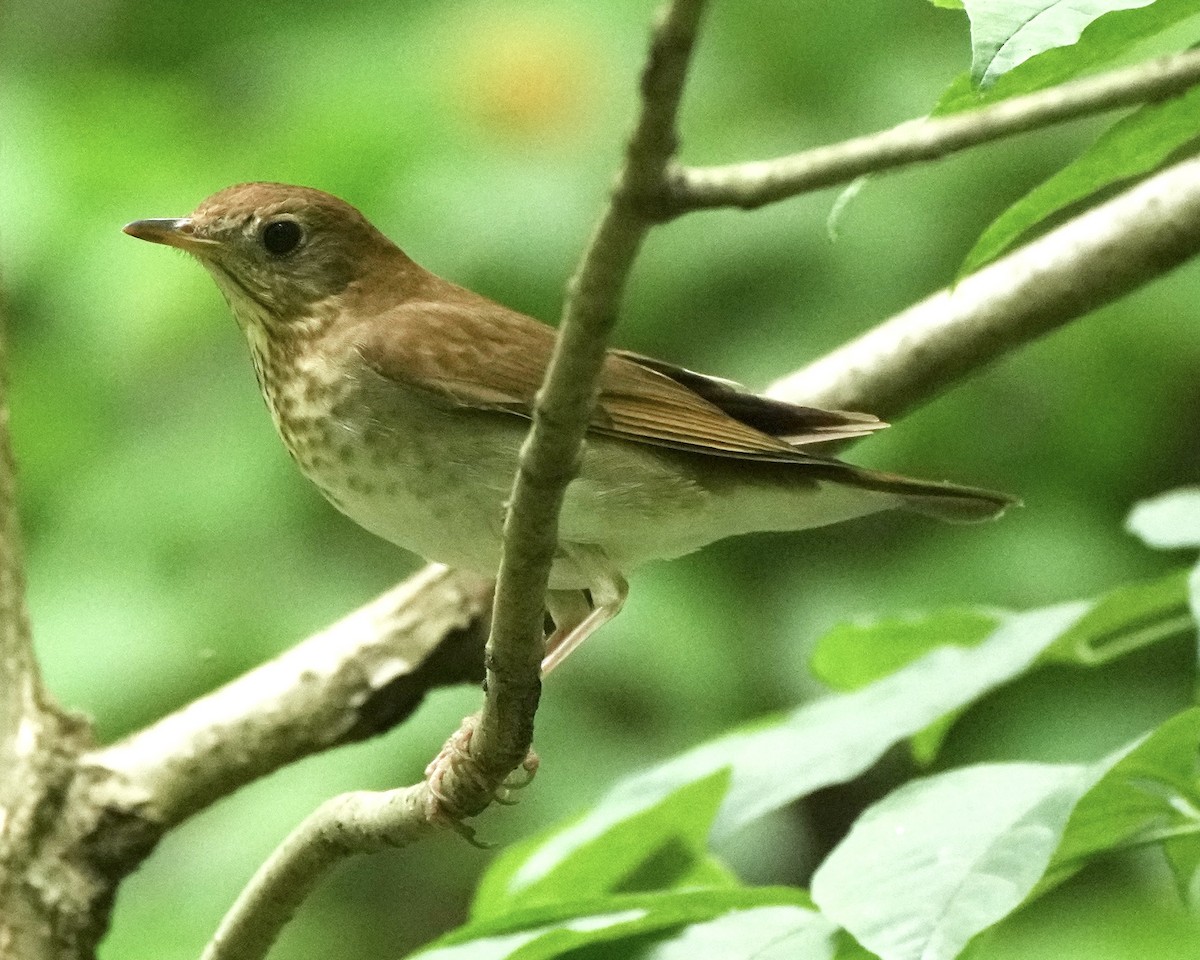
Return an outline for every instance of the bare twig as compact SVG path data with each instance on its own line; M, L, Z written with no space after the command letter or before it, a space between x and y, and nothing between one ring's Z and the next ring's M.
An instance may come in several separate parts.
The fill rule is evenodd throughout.
M262 866L240 896L203 953L202 960L225 958L253 958L265 956L279 933L330 866L355 853L368 853L388 847L399 848L437 829L423 814L426 800L424 783L404 789L377 793L361 792L347 793L326 801L293 831Z
M645 204L660 195L666 167L677 146L675 120L705 0L670 0L654 31L642 83L642 111L611 201L572 281L554 354L537 401L529 437L523 447L506 522L491 634L487 646L487 693L482 713L451 737L424 783L403 790L339 797L323 806L286 840L238 898L206 952L204 960L228 960L261 957L320 876L346 855L380 846L407 843L438 825L453 826L485 809L504 788L505 778L528 760L540 687L545 596L557 541L557 519L566 487L575 475L608 336L615 323L620 297L640 244L653 221Z
M874 173L935 159L965 148L1072 119L1178 95L1200 81L1200 50L1192 50L1065 84L968 112L907 122L886 131L774 159L708 167L678 167L671 171L669 193L662 199L661 214L664 221L693 210L731 206L750 209Z
M1173 269L1200 251L1200 159L1191 159L1173 166L934 295L806 367L776 382L768 391L771 396L842 409L866 409L885 417L895 417L1019 346L1128 293Z
M504 541L488 655L487 697L471 752L485 770L511 771L524 759L532 740L532 723L540 690L540 663L544 654L543 617L550 567L557 545L558 517L566 487L577 473L580 449L596 395L596 385L627 277L652 219L644 204L659 194L668 163L677 148L676 116L705 0L671 0L655 29L641 84L642 110L611 200L571 282L555 350L536 403L532 427L523 448L504 531Z

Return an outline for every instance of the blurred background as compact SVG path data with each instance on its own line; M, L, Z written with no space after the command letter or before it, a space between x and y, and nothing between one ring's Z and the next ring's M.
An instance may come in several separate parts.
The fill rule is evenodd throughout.
M417 560L364 533L331 509L292 467L267 418L240 335L208 275L185 257L120 234L132 218L184 215L214 190L259 178L313 185L347 198L427 268L550 322L620 158L654 0L449 0L286 4L6 0L0 25L0 258L11 348L12 406L36 639L50 687L65 704L91 713L107 741L176 708L354 608L419 566ZM551 678L537 724L543 770L518 807L482 818L480 836L501 845L580 810L621 776L730 727L816 694L805 660L820 633L840 621L961 604L1027 609L1166 571L1183 559L1148 552L1121 529L1132 502L1200 476L1199 266L1193 265L1001 362L852 451L859 462L1014 492L1026 502L997 525L960 529L897 514L801 535L750 537L635 574L627 611ZM975 237L1003 208L1086 145L1104 123L1087 121L874 180L847 209L834 242L824 226L835 190L756 211L700 213L654 232L636 268L617 343L760 387L949 282ZM969 60L966 17L916 0L855 4L853 14L813 0L713 3L684 107L684 160L703 164L773 156L923 115ZM123 889L102 958L193 958L255 866L320 800L343 790L409 784L480 694L465 687L433 695L412 721L382 739L303 762L222 802L170 836ZM1046 670L984 701L955 730L945 760L1094 758L1177 709L1190 697L1190 651L1183 640L1097 671ZM459 922L487 854L448 837L341 868L305 906L273 956L396 956ZM1084 957L1131 956L1080 905L1111 901L1115 928L1176 929L1154 869L1134 859L1085 877L1017 920L1012 957L1061 949L1064 923L1096 942ZM748 881L800 882L871 782L781 815L722 851Z

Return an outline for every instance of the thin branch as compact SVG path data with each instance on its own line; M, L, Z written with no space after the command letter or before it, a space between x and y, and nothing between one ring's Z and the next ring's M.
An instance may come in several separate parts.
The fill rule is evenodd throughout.
M471 752L484 771L505 775L523 760L532 742L533 718L540 693L540 663L544 654L543 621L550 567L558 544L558 518L567 485L577 473L583 439L594 402L609 334L615 325L620 299L635 257L653 220L644 203L660 194L667 165L677 147L676 117L705 0L673 0L664 10L655 29L641 83L642 107L613 196L570 284L556 347L536 403L532 427L523 447L504 532L504 544L488 651L487 697Z
M302 757L388 730L412 712L430 688L482 679L482 651L493 586L488 579L433 565L280 656L143 730L111 746L87 754L80 760L94 798L113 808L135 811L164 830L241 786Z
M889 130L779 158L710 167L676 167L671 174L668 195L662 199L662 219L666 220L694 210L732 206L749 209L855 179L860 176L936 159L965 148L1072 119L1177 96L1200 81L1200 50L1192 50L1072 82L968 112L907 122Z
M671 0L653 33L642 85L642 108L614 194L572 282L556 347L535 407L532 427L522 450L504 532L504 545L486 659L487 695L479 719L469 718L430 766L426 781L414 787L378 794L354 794L327 802L293 833L259 871L231 909L204 955L205 960L247 960L263 956L319 877L351 853L407 843L438 825L454 826L485 809L504 788L505 778L528 760L540 687L545 597L557 542L557 520L566 487L575 475L609 334L615 323L620 297L640 244L653 221L646 208L647 199L660 195L666 167L677 146L675 120L705 0Z
M1149 283L1200 252L1200 159L1191 159L1172 166L901 313L853 341L772 385L767 393L778 398L840 409L864 409L885 417L896 417L1021 345Z
M204 951L201 960L225 960L265 957L276 937L330 866L353 854L374 852L389 847L400 848L437 829L423 814L426 801L424 783L410 788L379 793L357 792L344 794L326 801L292 832L257 872Z

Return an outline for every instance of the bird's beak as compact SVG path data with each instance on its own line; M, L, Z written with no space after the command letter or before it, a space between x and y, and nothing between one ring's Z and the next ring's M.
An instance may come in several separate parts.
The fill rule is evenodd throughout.
M123 232L131 236L148 241L168 245L193 253L200 253L203 249L217 245L218 241L203 236L198 233L192 218L178 218L174 219L147 219L134 221L124 226Z

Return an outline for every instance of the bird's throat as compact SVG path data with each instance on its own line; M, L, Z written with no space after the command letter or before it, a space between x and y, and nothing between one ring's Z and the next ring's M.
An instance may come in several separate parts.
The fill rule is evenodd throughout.
M247 338L258 383L277 430L287 449L305 474L321 486L320 475L338 448L338 411L348 395L351 380L346 369L346 358L329 348L328 318L318 314L280 324L264 324L255 318L243 326Z

